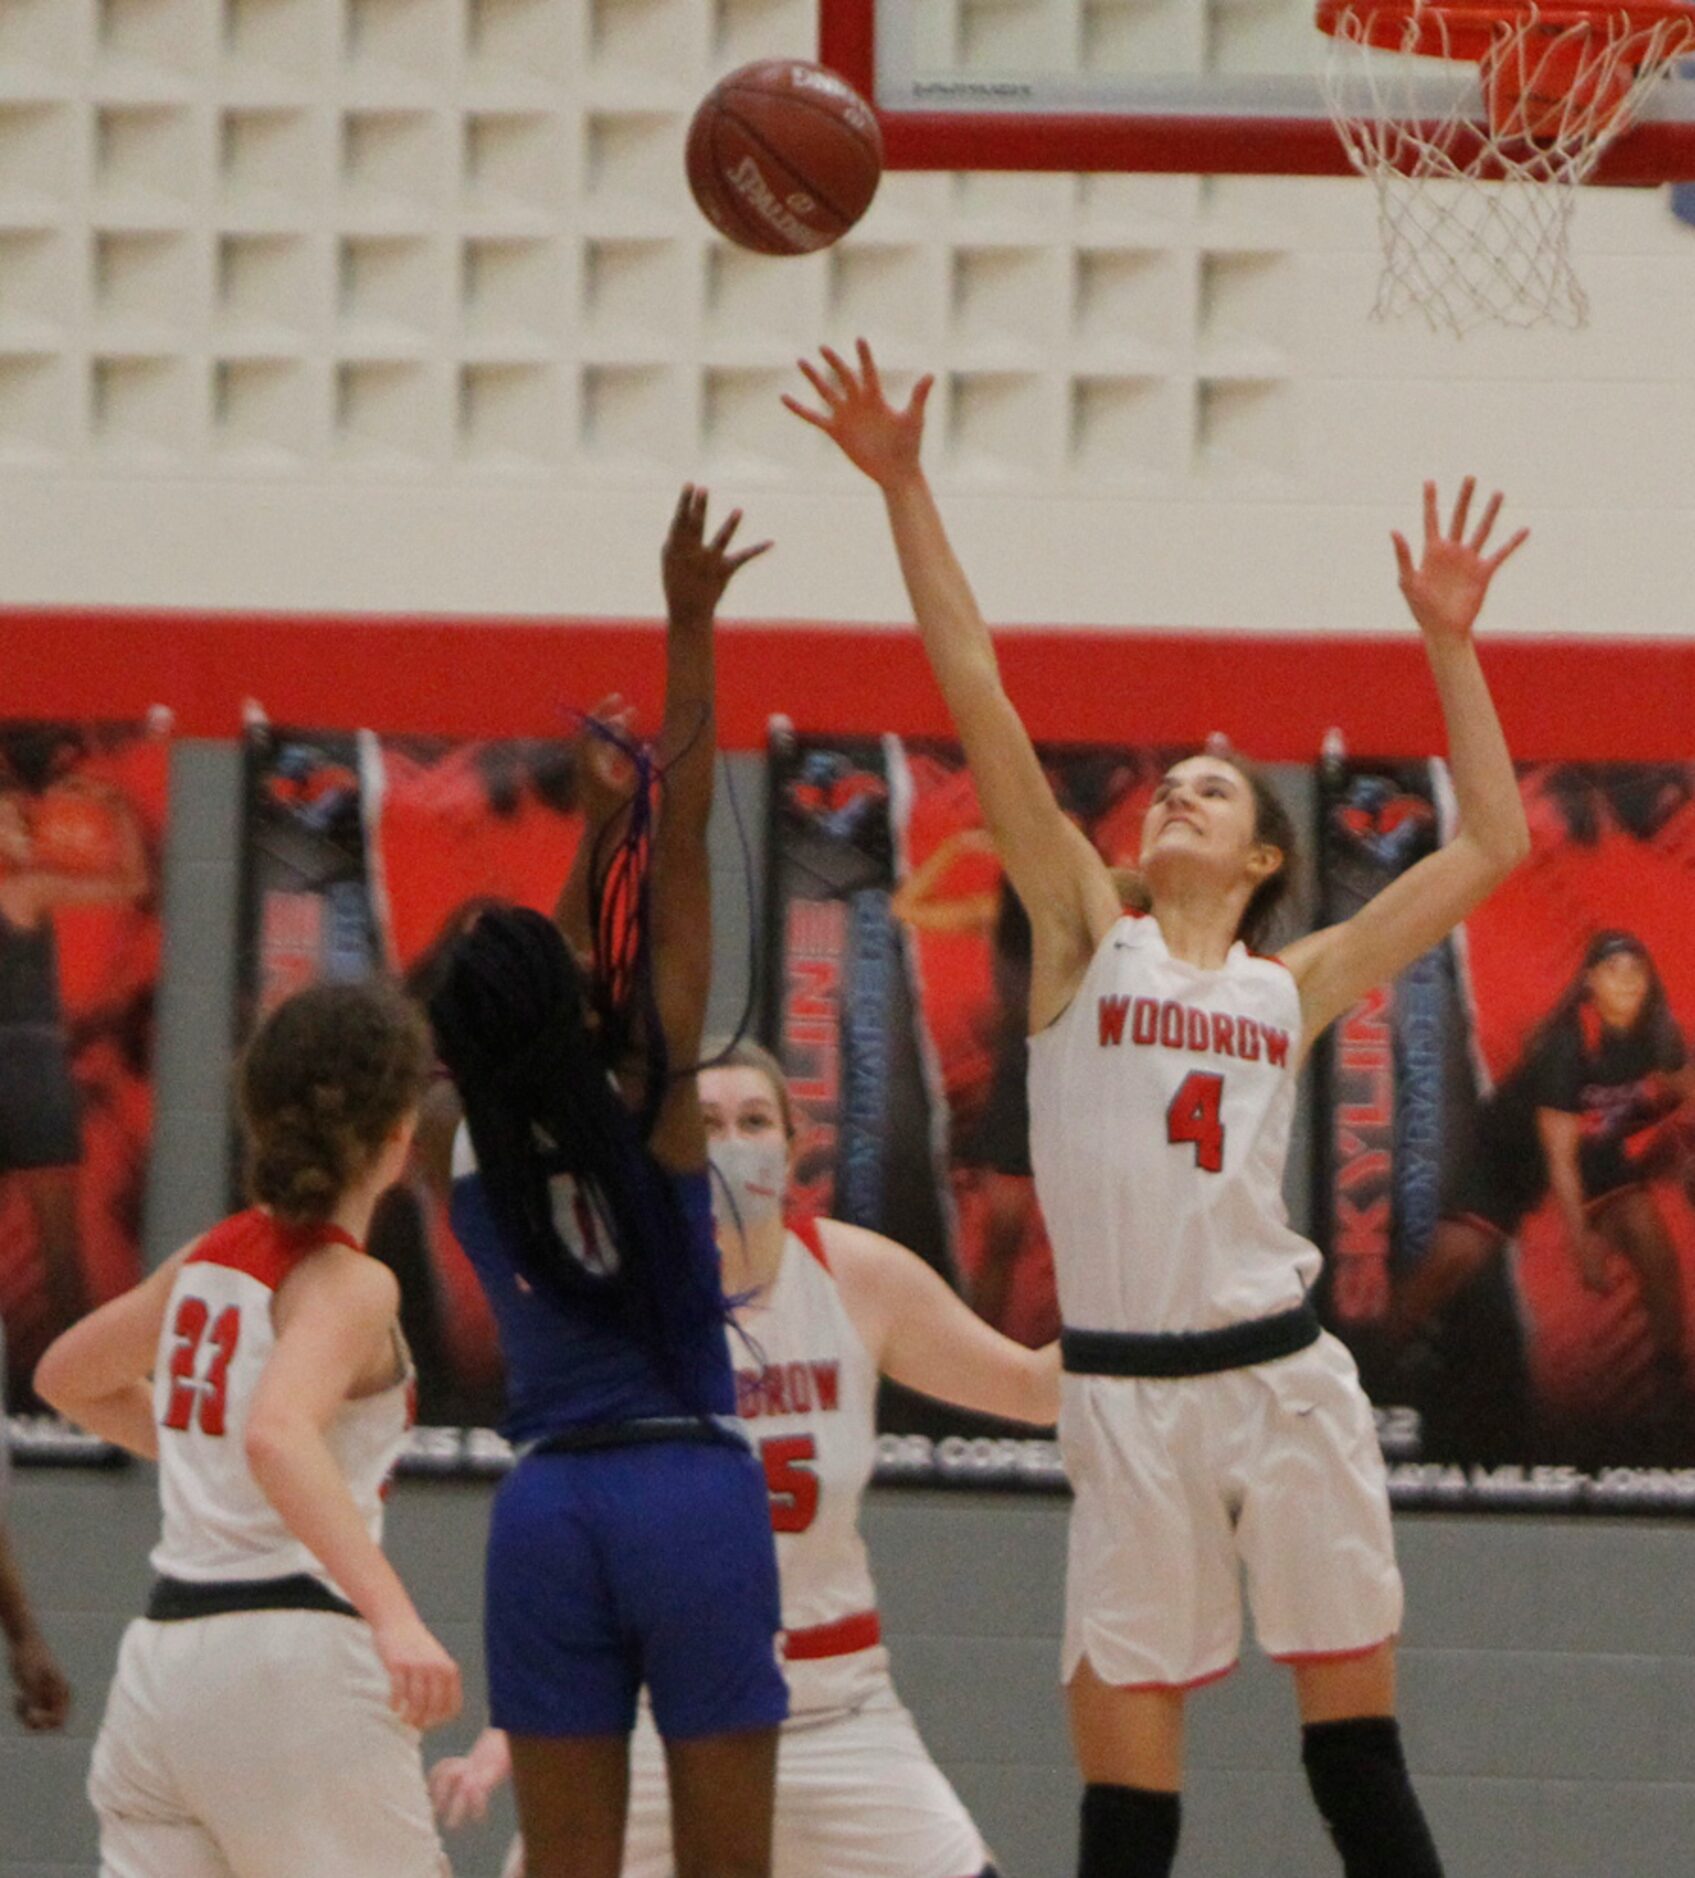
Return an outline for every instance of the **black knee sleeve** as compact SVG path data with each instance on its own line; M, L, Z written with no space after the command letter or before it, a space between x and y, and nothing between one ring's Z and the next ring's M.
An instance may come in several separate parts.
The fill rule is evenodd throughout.
M1091 1784L1085 1787L1082 1803L1078 1878L1170 1878L1179 1836L1181 1802L1178 1794L1117 1785Z
M1342 1858L1346 1878L1442 1878L1442 1867L1407 1772L1397 1721L1388 1717L1363 1717L1303 1726L1303 1763L1315 1801Z

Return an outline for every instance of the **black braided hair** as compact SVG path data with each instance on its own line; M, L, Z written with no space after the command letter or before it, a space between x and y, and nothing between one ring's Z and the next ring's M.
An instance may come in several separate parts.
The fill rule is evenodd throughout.
M594 966L585 972L552 921L531 909L487 907L456 943L428 1005L440 1055L458 1087L489 1207L525 1278L548 1294L606 1312L651 1352L668 1380L683 1387L683 1352L701 1325L727 1316L713 1266L683 1257L687 1222L673 1184L646 1146L668 1083L669 1065L655 998L649 920L652 772L643 752L635 796L623 827L592 860ZM570 1250L555 1224L553 1179L571 1175L611 1256L590 1265ZM634 1062L641 1068L642 1104L633 1112L614 1083L614 1070Z

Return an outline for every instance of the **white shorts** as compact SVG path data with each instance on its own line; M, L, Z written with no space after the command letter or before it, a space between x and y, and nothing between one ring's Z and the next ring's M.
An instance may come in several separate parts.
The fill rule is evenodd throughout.
M855 1708L803 1714L784 1724L779 1735L772 1873L775 1878L976 1878L991 1858L960 1798L930 1758L908 1713L885 1678L882 1687ZM674 1869L664 1748L645 1707L631 1741L631 1781L622 1878L672 1878ZM515 1846L502 1878L522 1878L521 1848Z
M389 1708L389 1684L365 1624L340 1614L291 1610L235 1613L168 1623L137 1620L126 1629L87 1788L101 1822L101 1878L434 1878L448 1878L449 1867L436 1832L421 1765L418 1735Z
M1268 1654L1285 1662L1362 1653L1399 1633L1404 1596L1393 1550L1386 1477L1371 1410L1346 1349L1327 1334L1306 1351L1253 1368L1173 1381L1066 1375L1059 1438L1075 1497L1070 1529L1062 1674L1069 1681L1085 1657L1101 1680L1116 1686L1191 1687L1226 1673L1240 1654L1243 1568L1259 1641Z

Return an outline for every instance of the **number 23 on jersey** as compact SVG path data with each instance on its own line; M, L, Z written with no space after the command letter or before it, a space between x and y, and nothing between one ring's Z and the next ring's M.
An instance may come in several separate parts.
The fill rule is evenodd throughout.
M241 1315L238 1305L228 1305L213 1319L209 1305L199 1297L187 1295L180 1299L172 1326L175 1343L169 1366L170 1389L163 1425L170 1430L186 1432L196 1424L207 1436L222 1437L226 1432L228 1371L240 1341ZM201 1374L202 1346L209 1346L211 1355Z

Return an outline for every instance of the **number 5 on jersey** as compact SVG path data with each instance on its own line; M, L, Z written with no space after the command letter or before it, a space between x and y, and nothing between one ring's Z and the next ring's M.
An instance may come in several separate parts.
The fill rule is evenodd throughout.
M1224 1082L1223 1076L1215 1072L1192 1071L1185 1079L1174 1096L1167 1110L1168 1140L1173 1145L1194 1145L1196 1165L1205 1172L1217 1173L1223 1170L1225 1132L1221 1116Z
M816 1439L811 1434L768 1438L760 1443L760 1454L766 1478L773 1531L788 1534L806 1532L817 1515L821 1489L819 1478L811 1463L816 1461Z

